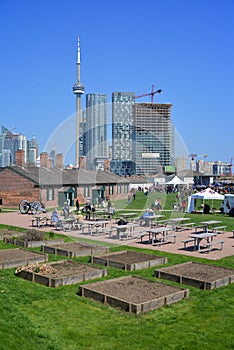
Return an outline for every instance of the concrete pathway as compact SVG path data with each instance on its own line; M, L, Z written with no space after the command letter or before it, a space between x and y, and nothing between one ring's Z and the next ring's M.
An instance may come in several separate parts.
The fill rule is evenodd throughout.
M141 243L139 238L133 238L121 240L113 238L110 238L108 234L104 235L95 235L91 236L86 234L82 234L81 230L77 230L66 232L61 232L62 234L78 238L88 239L92 241L106 242L112 244L128 246L148 249L172 253L177 254L182 254L188 256L204 258L211 260L215 260L230 256L234 254L234 238L232 232L225 232L222 234L218 234L215 240L224 240L224 245L222 250L216 249L213 250L209 253L201 253L188 249L184 249L184 244L180 241L187 239L192 230L190 229L177 232L176 231L177 237L175 245L172 243L164 244L161 246L153 246L149 243ZM0 215L0 224L4 224L14 226L26 228L32 228L32 222L33 216L26 214L22 214L18 212L2 212ZM51 231L58 232L53 228L48 226L39 229L45 231ZM146 229L142 227L138 227L135 230L136 237L140 231ZM109 226L113 225L113 222L110 222Z

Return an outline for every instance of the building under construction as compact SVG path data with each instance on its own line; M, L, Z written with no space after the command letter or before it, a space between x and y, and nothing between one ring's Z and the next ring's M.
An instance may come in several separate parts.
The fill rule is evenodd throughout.
M134 161L136 168L136 175L140 175L148 173L151 174L155 174L156 172L161 171L163 167L174 165L174 128L171 121L171 112L172 104L142 103L135 103L133 106L133 119L134 123L133 132L133 151Z

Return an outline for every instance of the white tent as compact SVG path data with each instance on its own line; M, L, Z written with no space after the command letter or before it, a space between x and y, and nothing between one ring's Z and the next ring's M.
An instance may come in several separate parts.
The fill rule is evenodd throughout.
M188 212L191 213L194 209L194 199L202 199L204 204L204 200L212 200L212 207L213 205L213 200L224 200L224 195L222 195L217 192L216 192L210 188L208 188L200 192L192 194L188 199Z
M174 185L184 184L184 180L183 182L178 176L174 176L171 180L165 183L165 185L172 185L176 186Z

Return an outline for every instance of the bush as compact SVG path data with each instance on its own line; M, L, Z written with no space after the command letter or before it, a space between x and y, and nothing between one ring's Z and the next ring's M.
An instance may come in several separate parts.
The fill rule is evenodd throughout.
M44 233L41 232L35 229L30 229L32 230L28 230L22 237L22 240L27 241L40 241L44 239Z

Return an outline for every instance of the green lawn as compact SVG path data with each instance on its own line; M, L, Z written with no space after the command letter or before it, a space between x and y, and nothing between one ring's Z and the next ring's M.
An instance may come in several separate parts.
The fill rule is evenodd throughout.
M50 288L14 276L14 269L8 269L0 271L0 350L35 350L40 349L47 350L116 350L132 350L189 349L187 350L208 349L212 350L234 349L233 321L234 309L234 284L209 291L200 290L192 287L185 287L190 289L190 298L168 306L137 316L126 313L77 295L78 285ZM168 257L168 266L189 261L196 261L225 267L234 268L234 256L229 257L216 261L148 250L144 249L130 248L142 252ZM129 274L145 277L155 281L154 268L128 272L108 267L108 279ZM233 218L219 214L202 215L196 214L190 214L193 222L206 218L219 219L233 229ZM137 199L134 204L121 203L119 208L139 211L145 206L144 198L137 194ZM175 195L166 198L168 207L174 202ZM0 241L0 250L12 247ZM180 215L164 210L165 217L172 215ZM88 257L83 257L76 260L88 263ZM50 260L62 259L51 255ZM126 247L112 248L112 250L126 249ZM146 201L154 199L149 196Z

